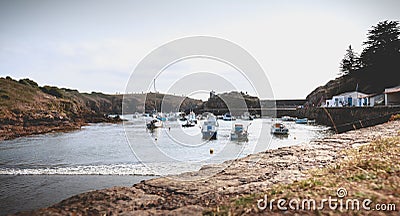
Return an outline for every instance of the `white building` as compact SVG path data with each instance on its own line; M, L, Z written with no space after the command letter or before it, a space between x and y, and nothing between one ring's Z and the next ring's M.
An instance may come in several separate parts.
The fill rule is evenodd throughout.
M400 85L392 88L386 88L384 93L385 95L385 104L386 106L391 105L400 105Z
M339 95L333 96L332 99L329 99L325 101L325 107L350 107L357 106L355 107L369 106L370 104L370 97L366 94L356 91L352 92L349 92L343 93Z

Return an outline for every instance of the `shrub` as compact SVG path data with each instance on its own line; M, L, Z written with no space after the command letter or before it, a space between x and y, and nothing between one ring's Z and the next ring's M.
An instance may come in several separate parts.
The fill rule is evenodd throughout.
M63 95L63 90L60 89L56 87L52 86L42 86L44 87L40 87L40 90L45 93L60 98L62 98L64 94Z
M34 81L27 78L23 79L20 79L18 82L22 84L30 86L36 88L38 87L38 84Z

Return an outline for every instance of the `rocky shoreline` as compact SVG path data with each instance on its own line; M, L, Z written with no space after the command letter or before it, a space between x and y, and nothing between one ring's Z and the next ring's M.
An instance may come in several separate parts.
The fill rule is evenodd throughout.
M80 194L67 199L50 207L28 212L19 213L19 215L101 215L121 214L126 215L151 215L158 214L179 215L183 214L200 215L205 211L245 195L265 192L277 183L290 183L308 178L307 170L324 167L346 157L342 150L359 147L379 138L397 136L400 125L400 121L390 121L390 122L371 127L334 135L316 140L300 145L269 150L232 161L228 161L223 164L207 166L196 172L185 173L174 177L185 178L206 176L210 171L225 166L229 166L210 178L194 181L179 181L174 178L164 177L143 181L130 187L117 187L101 190L92 191Z
M5 119L0 119L0 141L12 139L24 136L39 134L43 134L53 132L65 132L79 129L89 123L98 123L102 122L109 123L116 123L123 122L119 116L113 117L109 117L106 115L93 115L75 119L71 119L65 116L60 115L57 113L45 113L47 114L25 115L21 115L20 117Z

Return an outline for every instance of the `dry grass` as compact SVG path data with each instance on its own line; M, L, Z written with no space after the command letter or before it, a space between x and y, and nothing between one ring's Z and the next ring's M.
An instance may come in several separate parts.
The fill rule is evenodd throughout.
M312 170L308 171L311 177L305 180L286 185L284 184L276 185L264 194L255 194L248 196L244 196L238 199L233 200L227 205L219 206L209 211L203 213L207 215L226 215L259 214L278 215L284 213L294 214L295 212L288 211L284 212L280 210L276 209L276 201L273 210L266 209L262 211L257 208L257 200L262 198L267 195L269 201L273 199L277 200L281 198L288 200L293 198L304 199L315 199L319 204L322 199L328 199L328 197L337 198L337 188L343 188L347 189L348 195L342 199L357 199L361 201L365 199L372 200L371 208L374 208L376 204L382 203L387 204L392 203L396 205L396 211L388 211L384 212L372 211L357 211L353 210L331 211L328 206L321 210L307 210L299 212L302 215L338 214L343 215L388 215L386 214L398 215L400 206L400 131L392 137L377 140L368 145L355 149L351 149L344 152L345 158L337 163L325 168Z

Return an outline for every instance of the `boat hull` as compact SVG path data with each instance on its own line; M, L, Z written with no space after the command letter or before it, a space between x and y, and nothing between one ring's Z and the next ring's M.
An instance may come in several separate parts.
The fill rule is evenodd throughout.
M306 119L298 119L294 122L297 124L307 124L308 123L308 119L304 118Z
M232 140L230 141L248 141L248 137L247 134L241 133L231 133L230 139Z
M202 132L202 135L203 139L211 140L212 139L217 139L217 131L205 131L207 132Z
M287 130L272 130L271 133L277 135L288 135L289 133L289 131Z

